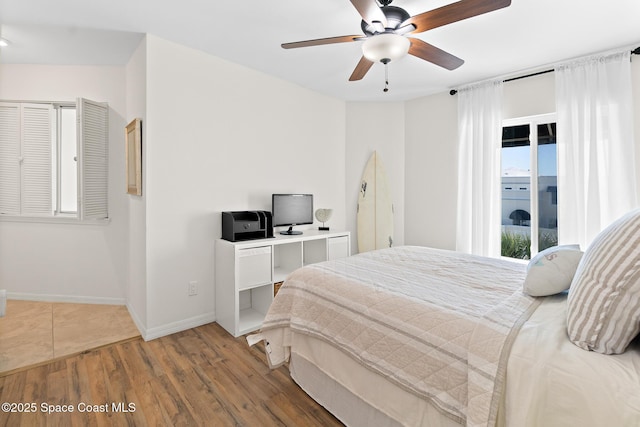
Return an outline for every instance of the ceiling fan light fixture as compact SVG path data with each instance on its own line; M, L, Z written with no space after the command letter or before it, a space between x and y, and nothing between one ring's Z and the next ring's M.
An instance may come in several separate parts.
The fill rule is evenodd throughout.
M364 57L373 62L380 62L384 60L388 62L397 60L405 56L408 52L410 45L409 39L403 36L392 33L386 33L373 36L367 39L362 45L362 49Z

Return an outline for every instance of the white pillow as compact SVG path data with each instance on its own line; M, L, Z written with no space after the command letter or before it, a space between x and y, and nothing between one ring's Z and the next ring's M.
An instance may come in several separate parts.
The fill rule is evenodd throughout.
M598 235L586 250L576 273L568 295L567 328L569 339L580 348L604 354L618 354L623 352L640 331L640 208L615 221Z
M526 294L533 296L544 296L553 295L567 290L570 286L583 253L579 248L579 245L563 245L548 248L538 253L535 257L531 259L527 267L527 274L524 282L523 289Z

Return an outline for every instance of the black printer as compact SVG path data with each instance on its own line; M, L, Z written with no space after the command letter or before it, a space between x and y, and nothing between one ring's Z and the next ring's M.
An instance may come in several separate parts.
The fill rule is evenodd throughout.
M222 212L222 238L233 242L247 240L269 238L273 237L272 213L268 211L231 211L229 212Z

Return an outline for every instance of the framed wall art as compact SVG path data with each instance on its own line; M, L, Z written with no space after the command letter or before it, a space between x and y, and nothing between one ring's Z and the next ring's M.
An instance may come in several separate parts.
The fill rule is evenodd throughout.
M136 118L127 125L125 129L126 149L126 162L125 160L127 194L142 196L142 178L141 171L142 167L141 132L141 119Z

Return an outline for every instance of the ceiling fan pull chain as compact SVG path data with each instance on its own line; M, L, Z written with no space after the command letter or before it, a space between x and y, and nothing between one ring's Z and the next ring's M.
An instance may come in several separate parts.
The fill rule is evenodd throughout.
M385 86L383 90L383 92L387 93L389 89L388 86L388 62L384 62L385 72Z

